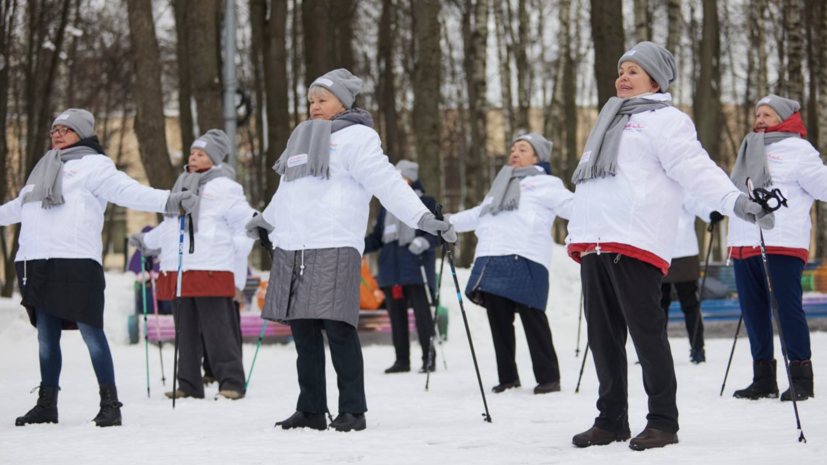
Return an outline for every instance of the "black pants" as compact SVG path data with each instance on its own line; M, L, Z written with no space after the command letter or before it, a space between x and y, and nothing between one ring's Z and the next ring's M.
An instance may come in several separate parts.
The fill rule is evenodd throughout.
M649 410L647 427L669 432L678 432L678 411L676 403L677 385L671 351L666 332L664 311L660 308L662 274L658 268L636 259L614 253L587 254L582 258L581 269L585 312L588 328L588 338L600 386L597 407L600 412L593 425L617 433L629 433L627 363L626 350L627 330L631 335L642 369Z
M393 299L393 292L391 287L382 288L387 300L388 313L390 318L392 333L392 339L395 350L397 363L406 365L410 365L410 350L408 312L408 307L413 307L415 317L418 336L422 352L422 362L423 366L427 365L430 340L433 330L433 321L425 285L407 285L402 287L402 296L398 299Z
M340 321L317 319L299 319L289 321L298 354L297 367L300 389L297 410L308 413L323 413L328 411L326 395L324 340L322 334L322 328L326 332L334 368L337 374L337 382L339 393L339 413L362 413L367 411L364 383L364 366L361 347L356 328L346 323Z
M516 353L516 342L514 326L515 313L519 313L525 332L532 361L535 379L539 384L560 381L560 375L558 361L553 344L551 332L547 317L544 311L533 309L500 296L484 293L483 301L486 308L494 343L497 362L499 382L506 383L520 380L515 357Z
M243 355L243 336L241 332L240 325L240 304L233 299L233 305L235 309L235 312L239 320L239 335L238 339L239 349L242 350ZM215 377L212 371L207 352L205 348L204 352L203 363L204 376ZM202 343L206 344L204 340L202 335Z
M662 293L661 301L661 305L666 315L668 324L668 319L669 307L671 303L671 289L673 285L676 288L682 312L684 313L685 324L690 341L690 344L693 349L702 349L704 346L704 328L700 313L701 309L701 304L699 298L699 293L698 282L696 281L669 283L662 283L661 289Z
M204 397L204 388L201 367L205 351L209 357L211 368L219 384L219 390L235 390L244 392L245 380L241 351L239 321L237 312L230 297L183 297L181 301L180 309L174 311L175 322L179 339L179 355L178 378L181 390L194 397Z

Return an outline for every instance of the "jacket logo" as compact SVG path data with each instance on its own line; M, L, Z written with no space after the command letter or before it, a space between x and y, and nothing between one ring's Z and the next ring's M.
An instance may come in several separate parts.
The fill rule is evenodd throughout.
M624 131L635 132L641 133L645 128L646 127L640 124L631 123L627 123L625 127L624 126Z
M775 164L783 164L783 159L779 156L767 153L767 158L768 162Z
M305 164L308 162L308 154L298 154L288 158L288 168Z
M68 170L63 172L64 177L71 178L75 177L78 173L76 170Z
M338 145L339 144L331 143L330 146L330 152L332 153L337 151Z
M583 153L580 159L579 164L585 163L588 162L592 153L592 151L587 151Z

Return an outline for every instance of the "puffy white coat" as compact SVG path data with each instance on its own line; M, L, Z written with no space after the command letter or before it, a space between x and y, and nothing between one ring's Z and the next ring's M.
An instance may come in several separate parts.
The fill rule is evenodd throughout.
M684 200L681 210L678 217L678 229L675 247L672 258L677 258L690 257L699 255L698 239L695 228L695 218L696 216L708 224L710 221L710 215L713 210L700 202L693 196L686 194Z
M369 212L369 203L372 196L376 196L384 207L410 227L416 228L420 219L428 210L383 153L379 136L374 130L363 125L355 125L331 134L330 143L330 179L309 176L288 182L282 181L272 200L264 212L265 219L275 228L270 237L274 245L286 251L328 248L353 247L361 254L364 248Z
M457 232L475 231L478 241L474 257L513 255L518 255L549 268L553 252L553 240L551 231L556 215L566 219L570 218L574 194L567 189L558 177L547 175L524 177L520 182L520 204L517 210L500 212L496 215L488 214L480 217L481 205L450 216L449 219Z
M17 198L0 207L0 225L5 226L16 223L22 223L19 242L19 249L14 261L61 258L72 259L90 259L102 263L102 231L107 201L133 210L163 212L170 191L154 189L143 185L117 169L113 161L107 156L90 155L82 158L65 162L62 181L62 190L65 201L63 205L44 210L39 201L22 204L22 195L35 187L29 184L23 188Z
M195 270L208 271L228 271L234 273L236 288L241 282L241 289L246 278L246 267L242 276L238 276L240 268L240 256L247 257L253 245L253 240L246 237L245 224L252 218L254 211L248 203L241 185L226 177L213 179L202 186L200 194L200 207L198 225L195 235L194 254L189 254L189 233L184 233L184 244L183 271ZM161 249L161 257L160 270L165 271L178 271L179 217L167 218L156 228L145 235L145 244L152 249Z
M706 204L725 215L731 216L735 202L740 193L727 176L709 157L698 141L694 125L689 117L673 106L632 115L620 139L617 175L588 180L576 186L572 216L568 226L567 243L620 243L650 252L667 262L671 261L677 235L678 217L684 196L684 189ZM642 98L664 100L671 98L668 94L654 94Z
M811 226L810 210L815 199L827 202L827 169L813 146L806 139L789 138L766 146L768 164L773 184L770 188L779 188L788 201L788 208L781 208L775 212L775 227L771 230L764 231L765 245L770 246L809 249ZM733 217L729 220L728 239L728 246L759 246L759 234L755 225Z

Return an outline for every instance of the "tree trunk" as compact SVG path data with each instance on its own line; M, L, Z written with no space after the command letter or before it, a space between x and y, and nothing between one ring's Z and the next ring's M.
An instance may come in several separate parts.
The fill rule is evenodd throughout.
M808 139L814 147L819 147L818 114L818 84L820 77L819 57L818 56L820 42L820 38L819 21L821 10L824 6L820 0L806 0L805 3L806 44L808 69L810 73L808 85L808 96L806 106L806 119L805 123L806 127L811 128L808 132Z
M266 97L263 72L264 62L264 20L267 16L268 7L267 0L249 0L250 29L251 33L250 46L250 61L252 65L253 77L255 132L255 143L251 143L252 161L252 171L257 189L245 189L251 198L251 205L255 208L262 208L270 199L265 197L267 167L266 162L267 135L264 112Z
M694 108L694 118L700 142L714 160L719 161L720 157L721 127L722 117L720 98L720 71L719 67L720 55L720 30L716 0L703 0L703 12L702 35L700 49L700 73L695 94Z
M270 199L275 194L279 180L278 175L270 168L274 165L285 149L290 132L289 98L288 94L286 37L287 25L288 0L271 0L271 11L267 22L264 28L264 81L267 103L268 137L267 160L267 185L265 191L265 198Z
M784 26L787 38L788 78L788 97L802 104L802 110L804 110L804 80L802 68L804 51L803 30L801 18L801 0L787 0L784 2L785 8L785 17Z
M577 165L580 154L577 149L577 131L578 125L576 99L577 92L576 81L576 62L573 55L572 44L571 9L572 0L562 0L559 5L562 40L560 44L560 59L564 60L562 82L565 128L565 159L565 171L561 173L563 181L571 188L575 187L569 182Z
M204 0L199 2L191 1L187 3L192 6L187 9L186 18L187 26L188 60L192 93L196 103L197 113L198 133L202 134L211 129L224 129L224 122L222 104L222 91L220 81L220 66L215 44L219 44L220 36L216 19L220 0Z
M353 26L356 21L356 0L328 0L331 18L335 19L330 22L332 29L330 49L334 54L331 68L344 68L355 73L354 67L355 63L353 53L352 40L353 42Z
M151 0L127 0L127 4L132 50L133 67L137 77L134 81L133 94L136 106L135 130L140 150L141 159L150 183L154 188L171 189L177 177L176 172L171 163L167 149L161 78L161 59L153 21Z
M396 9L393 0L382 0L382 14L379 26L377 65L379 76L377 94L382 133L385 152L393 164L404 158L406 154L402 151L403 145L400 137L399 116L396 105L396 91L394 63L394 57L395 43L394 38L398 31Z
M182 153L186 156L195 138L195 131L192 110L192 85L190 71L188 27L188 14L194 0L172 0L176 27L176 34L177 40L176 49L178 84L179 121L182 145Z
M413 131L416 135L417 160L420 167L419 171L420 179L428 192L433 193L438 200L442 197L440 182L441 128L440 102L441 98L440 85L440 71L442 55L440 47L440 25L439 21L440 7L440 0L412 0L415 23L414 33L415 45L415 57L413 83L414 104L413 109Z
M292 0L291 7L292 11L291 20L291 89L293 99L293 127L297 126L300 122L300 109L299 86L302 65L300 55L302 48L302 44L300 40L301 23L300 18L301 12L299 4L299 0Z
M527 50L529 46L529 30L530 24L527 9L527 0L518 0L518 40L516 44L517 87L518 103L517 124L518 132L523 133L530 132L529 112L531 92L532 70L528 63Z
M670 52L677 57L678 53L678 48L681 41L682 22L681 7L681 0L667 0L667 7L668 27L666 47Z
M497 51L499 66L499 70L501 94L503 113L503 124L505 147L505 151L507 152L511 142L516 124L514 110L512 91L511 68L511 59L510 46L508 45L509 35L505 32L511 28L510 24L504 14L503 7L503 2L498 0L492 0L493 12L495 19L495 26L497 42Z
M767 8L767 0L752 0L751 7L751 12L754 16L754 24L751 29L754 28L755 34L753 45L757 52L757 66L758 66L756 83L758 99L762 98L770 93L769 87L768 70L768 56L766 43L765 28L767 23L765 19Z
M819 51L819 98L819 125L818 129L820 142L819 149L823 160L827 163L827 7L822 5L819 17L819 29L821 33ZM827 202L819 201L816 230L817 234L816 243L817 256L822 258L827 257Z
M634 0L635 38L637 42L648 41L652 39L651 14L649 0Z
M598 109L601 109L608 99L616 95L614 84L617 78L617 61L625 51L622 6L621 0L591 0L591 18L592 36L594 44L594 66L596 82L598 93Z
M330 20L328 16L328 0L302 0L302 7L303 47L305 62L305 82L307 87L316 79L332 69L333 56L329 47L331 41L330 37L331 33Z

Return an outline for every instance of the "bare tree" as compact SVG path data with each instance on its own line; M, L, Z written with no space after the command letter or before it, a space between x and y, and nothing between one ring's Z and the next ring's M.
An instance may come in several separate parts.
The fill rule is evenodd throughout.
M667 7L668 27L666 48L676 56L678 55L678 49L680 42L682 27L681 0L667 0Z
M827 7L822 5L819 17L819 28L821 32L819 51L819 114L819 124L818 128L819 136L819 150L824 161L827 162ZM818 257L827 257L827 202L819 202L816 230L817 234L817 245L816 249Z
M413 112L413 125L416 136L417 160L420 166L420 178L428 191L434 193L437 198L441 198L440 173L441 134L440 93L440 71L442 55L440 47L440 24L439 20L440 0L413 0L413 6L415 53L413 84L414 101Z
M401 130L399 123L399 112L397 111L396 98L397 93L394 54L395 46L395 36L398 31L396 6L394 0L382 0L382 8L381 19L379 24L378 39L377 67L379 72L378 91L379 121L383 129L382 133L385 151L391 161L395 163L399 160L406 157L405 144L402 143Z
M614 84L617 77L617 60L625 53L622 5L621 0L591 0L591 27L594 46L594 66L596 82L598 93L598 109L603 106L609 98L616 95Z
M224 129L224 123L222 105L219 56L220 52L220 36L216 19L218 15L219 0L205 0L196 2L189 0L186 15L189 75L192 88L192 93L196 103L198 130L200 135L211 129Z
M784 27L787 41L788 77L787 91L790 98L804 104L804 77L802 72L804 49L803 30L801 18L801 0L786 0L784 3L785 12L784 17Z
M722 114L720 99L720 29L716 0L703 0L702 36L700 46L700 71L696 87L694 102L694 117L699 139L712 158L720 161Z
M331 38L330 50L333 55L331 65L332 68L345 68L354 73L355 63L352 44L354 32L353 26L356 21L356 12L357 0L328 0L331 20L330 23L331 29L330 40Z
M174 11L176 35L177 39L176 52L178 75L178 92L179 122L182 144L182 152L187 153L195 138L194 123L192 111L192 87L189 58L188 19L189 11L192 7L193 0L172 0L172 6Z
M509 41L510 35L505 32L511 29L510 22L504 13L502 1L492 0L493 12L495 20L495 24L497 43L497 53L498 57L501 95L503 111L503 119L504 139L507 146L511 141L516 123L514 112L511 75L511 46Z
M650 0L634 0L635 37L636 42L647 41L652 40L652 13L650 9Z
M518 28L518 38L515 42L516 49L517 85L518 106L517 119L517 127L520 132L530 132L529 112L531 92L531 84L532 70L528 63L529 31L529 20L527 8L527 0L518 0L518 10L517 14Z
M332 54L330 50L331 38L330 40L331 30L329 14L328 0L303 0L301 6L303 37L303 47L305 62L305 80L307 85L320 76L332 69Z
M577 92L576 79L576 62L572 45L572 31L571 22L572 4L571 0L562 0L559 5L559 15L561 27L560 55L559 59L563 61L562 91L565 127L565 159L564 170L561 174L564 180L571 188L570 180L577 165L580 154L577 149L577 131L578 127L576 97Z

